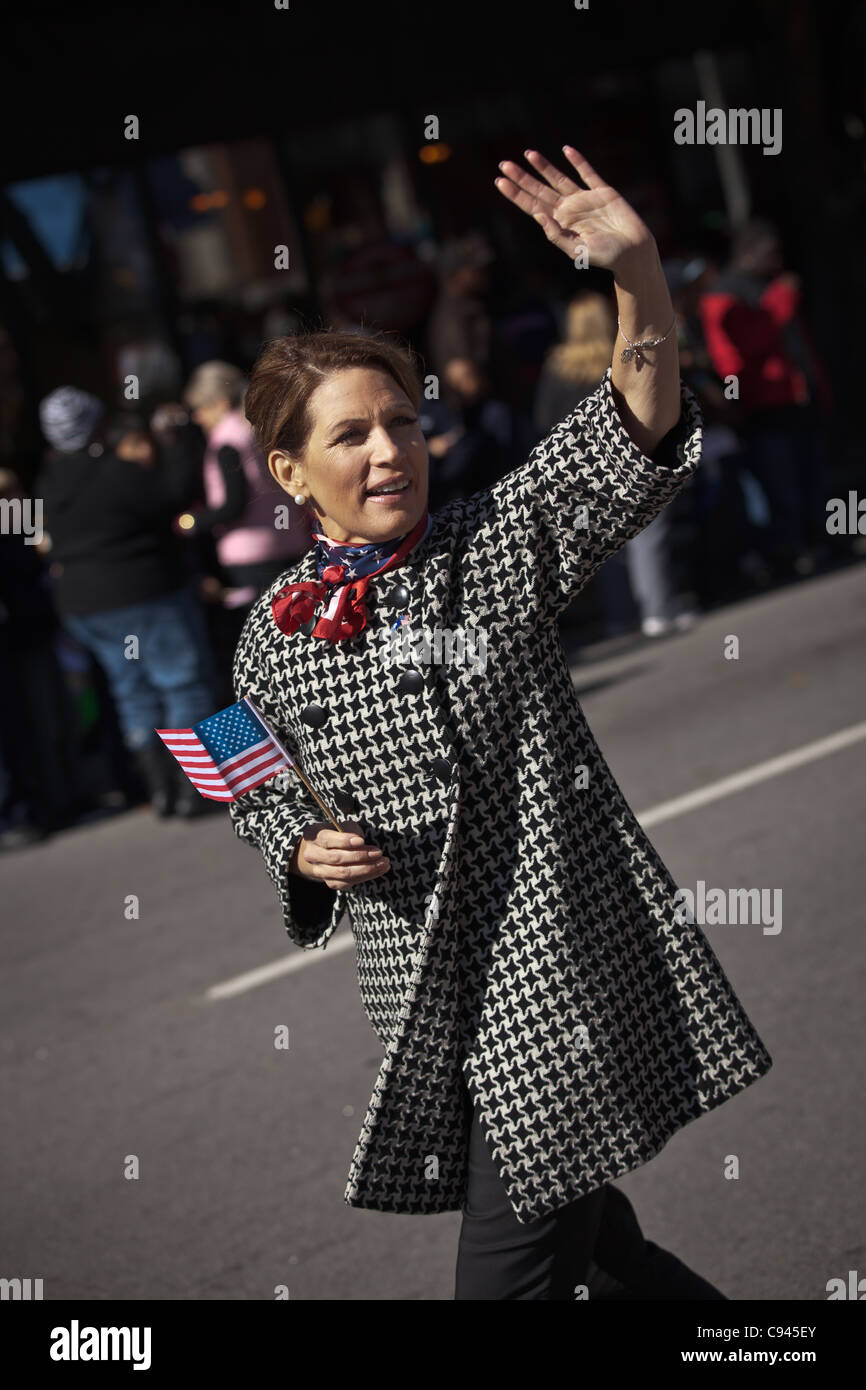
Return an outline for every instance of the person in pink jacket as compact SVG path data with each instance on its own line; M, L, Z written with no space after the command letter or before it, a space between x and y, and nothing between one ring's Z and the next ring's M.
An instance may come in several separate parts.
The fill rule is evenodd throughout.
M242 410L246 379L238 367L219 361L208 361L194 370L184 396L193 418L207 437L202 469L206 506L183 515L179 526L186 535L211 535L220 572L208 595L221 605L219 633L215 634L215 645L230 656L250 607L263 591L313 545L308 513L277 487L255 442L252 429Z

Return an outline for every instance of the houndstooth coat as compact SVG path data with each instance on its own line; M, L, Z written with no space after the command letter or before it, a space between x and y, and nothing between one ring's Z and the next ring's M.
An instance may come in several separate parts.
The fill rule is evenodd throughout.
M701 420L695 398L682 382L680 423L650 458L631 440L616 410L609 368L600 386L511 472L488 489L447 505L401 566L372 581L367 593L368 626L354 638L338 642L277 629L270 601L285 583L317 578L312 550L262 595L245 622L235 656L236 696L250 695L339 818L352 818L392 862L387 873L342 892L286 872L293 845L322 812L291 772L243 795L229 808L236 833L262 851L290 937L303 948L324 947L347 909L355 941L361 997L385 1053L352 1161L344 1200L353 1206L413 1214L458 1210L465 1202L468 1134L460 1073L480 1111L492 1154L518 1220L527 1223L646 1163L687 1123L737 1094L765 1074L773 1063L698 924L680 924L673 880L630 809L584 719L561 646L557 618L606 558L649 523L691 477L701 457ZM463 635L476 660L442 659L435 630ZM387 635L397 615L408 610L415 648L396 652Z

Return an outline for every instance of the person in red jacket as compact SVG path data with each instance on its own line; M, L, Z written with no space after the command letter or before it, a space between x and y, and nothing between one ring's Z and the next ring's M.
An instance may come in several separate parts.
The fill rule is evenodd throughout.
M781 240L772 222L755 218L735 234L730 263L699 302L706 345L716 372L726 382L736 377L740 416L739 428L746 444L749 468L762 486L769 506L768 557L779 575L811 572L826 550L823 418L833 405L829 381L813 345L801 313L802 292L799 277L785 271Z

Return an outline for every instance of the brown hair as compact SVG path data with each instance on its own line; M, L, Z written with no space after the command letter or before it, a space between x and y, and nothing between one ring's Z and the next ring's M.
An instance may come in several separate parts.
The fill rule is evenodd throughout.
M402 388L417 410L420 404L422 386L420 372L412 349L400 341L390 341L383 335L324 330L275 339L265 345L253 369L244 402L244 411L254 430L257 444L266 458L271 450L278 449L295 458L300 458L306 449L314 424L309 408L309 400L315 389L334 373L347 368L365 367L385 371Z

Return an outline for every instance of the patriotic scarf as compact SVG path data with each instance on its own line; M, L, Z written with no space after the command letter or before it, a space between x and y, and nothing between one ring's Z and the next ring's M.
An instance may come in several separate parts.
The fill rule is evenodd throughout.
M355 636L366 626L367 618L364 596L372 578L400 565L411 549L426 536L433 521L426 509L424 514L412 531L396 539L357 546L337 543L325 535L313 532L316 548L316 564L319 580L290 584L272 599L271 606L274 619L281 631L290 634L313 616L320 602L325 599L325 608L311 635L337 641Z

